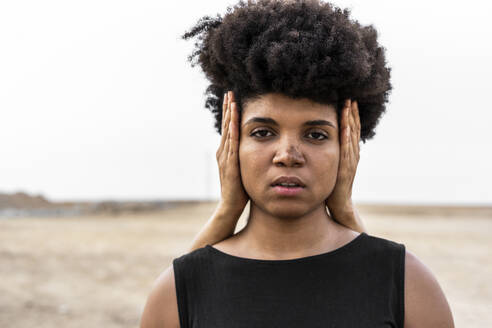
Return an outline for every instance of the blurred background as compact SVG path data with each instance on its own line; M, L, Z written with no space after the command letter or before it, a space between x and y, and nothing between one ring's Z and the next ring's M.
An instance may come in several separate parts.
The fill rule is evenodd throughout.
M208 84L199 67L191 68L187 60L194 42L179 39L203 15L223 14L236 1L52 1L0 1L0 327L137 327L145 301L155 279L178 256L187 252L195 235L212 214L221 194L215 154L221 138L215 131L212 114L204 107L204 92ZM352 11L352 19L376 26L392 72L393 91L386 112L377 128L375 138L361 145L361 157L352 195L370 234L400 242L420 258L436 276L449 301L457 327L483 327L492 322L491 252L492 212L492 156L489 129L492 113L487 96L492 93L492 44L488 41L492 23L488 18L492 5L480 0L439 2L353 1L331 1ZM245 210L236 231L241 229L248 214Z

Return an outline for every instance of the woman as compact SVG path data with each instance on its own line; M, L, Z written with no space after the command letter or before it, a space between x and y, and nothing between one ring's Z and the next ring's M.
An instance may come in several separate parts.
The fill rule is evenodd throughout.
M454 327L452 316L444 294L432 273L402 244L368 235L351 203L351 188L358 160L359 140L365 141L375 135L374 129L384 111L391 86L383 48L378 45L376 31L370 26L364 27L349 19L349 13L319 1L265 1L240 2L222 18L203 17L184 39L203 33L190 60L199 55L200 65L211 82L206 106L215 114L216 127L223 136L217 154L221 176L222 199L214 216L194 241L194 250L174 260L158 279L148 299L141 321L142 327ZM250 199L250 212L246 228L232 236L237 218Z

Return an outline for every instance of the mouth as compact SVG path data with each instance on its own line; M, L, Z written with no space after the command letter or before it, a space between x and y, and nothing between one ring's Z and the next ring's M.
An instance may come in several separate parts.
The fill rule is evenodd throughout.
M290 188L304 188L304 186L302 186L296 183L275 183L270 185L273 187L277 187Z
M286 196L295 196L301 193L305 187L303 187L299 185L293 185L277 184L273 184L275 185L271 185L277 195Z

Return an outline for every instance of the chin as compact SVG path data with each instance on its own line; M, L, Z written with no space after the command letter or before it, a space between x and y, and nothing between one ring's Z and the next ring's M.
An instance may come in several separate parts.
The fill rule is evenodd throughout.
M265 204L266 211L272 215L279 218L288 220L289 219L296 219L303 216L314 209L307 204L300 202L290 201L286 199L286 200L268 204Z

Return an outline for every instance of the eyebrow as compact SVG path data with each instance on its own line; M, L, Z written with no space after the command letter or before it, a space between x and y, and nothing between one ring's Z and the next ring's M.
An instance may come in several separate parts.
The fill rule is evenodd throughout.
M250 119L242 126L245 126L251 123L255 122L271 124L276 126L280 126L279 125L276 121L271 118L265 117L254 117ZM309 120L311 121L307 121L302 125L307 126L312 126L327 125L332 127L336 129L336 127L332 122L324 120Z

